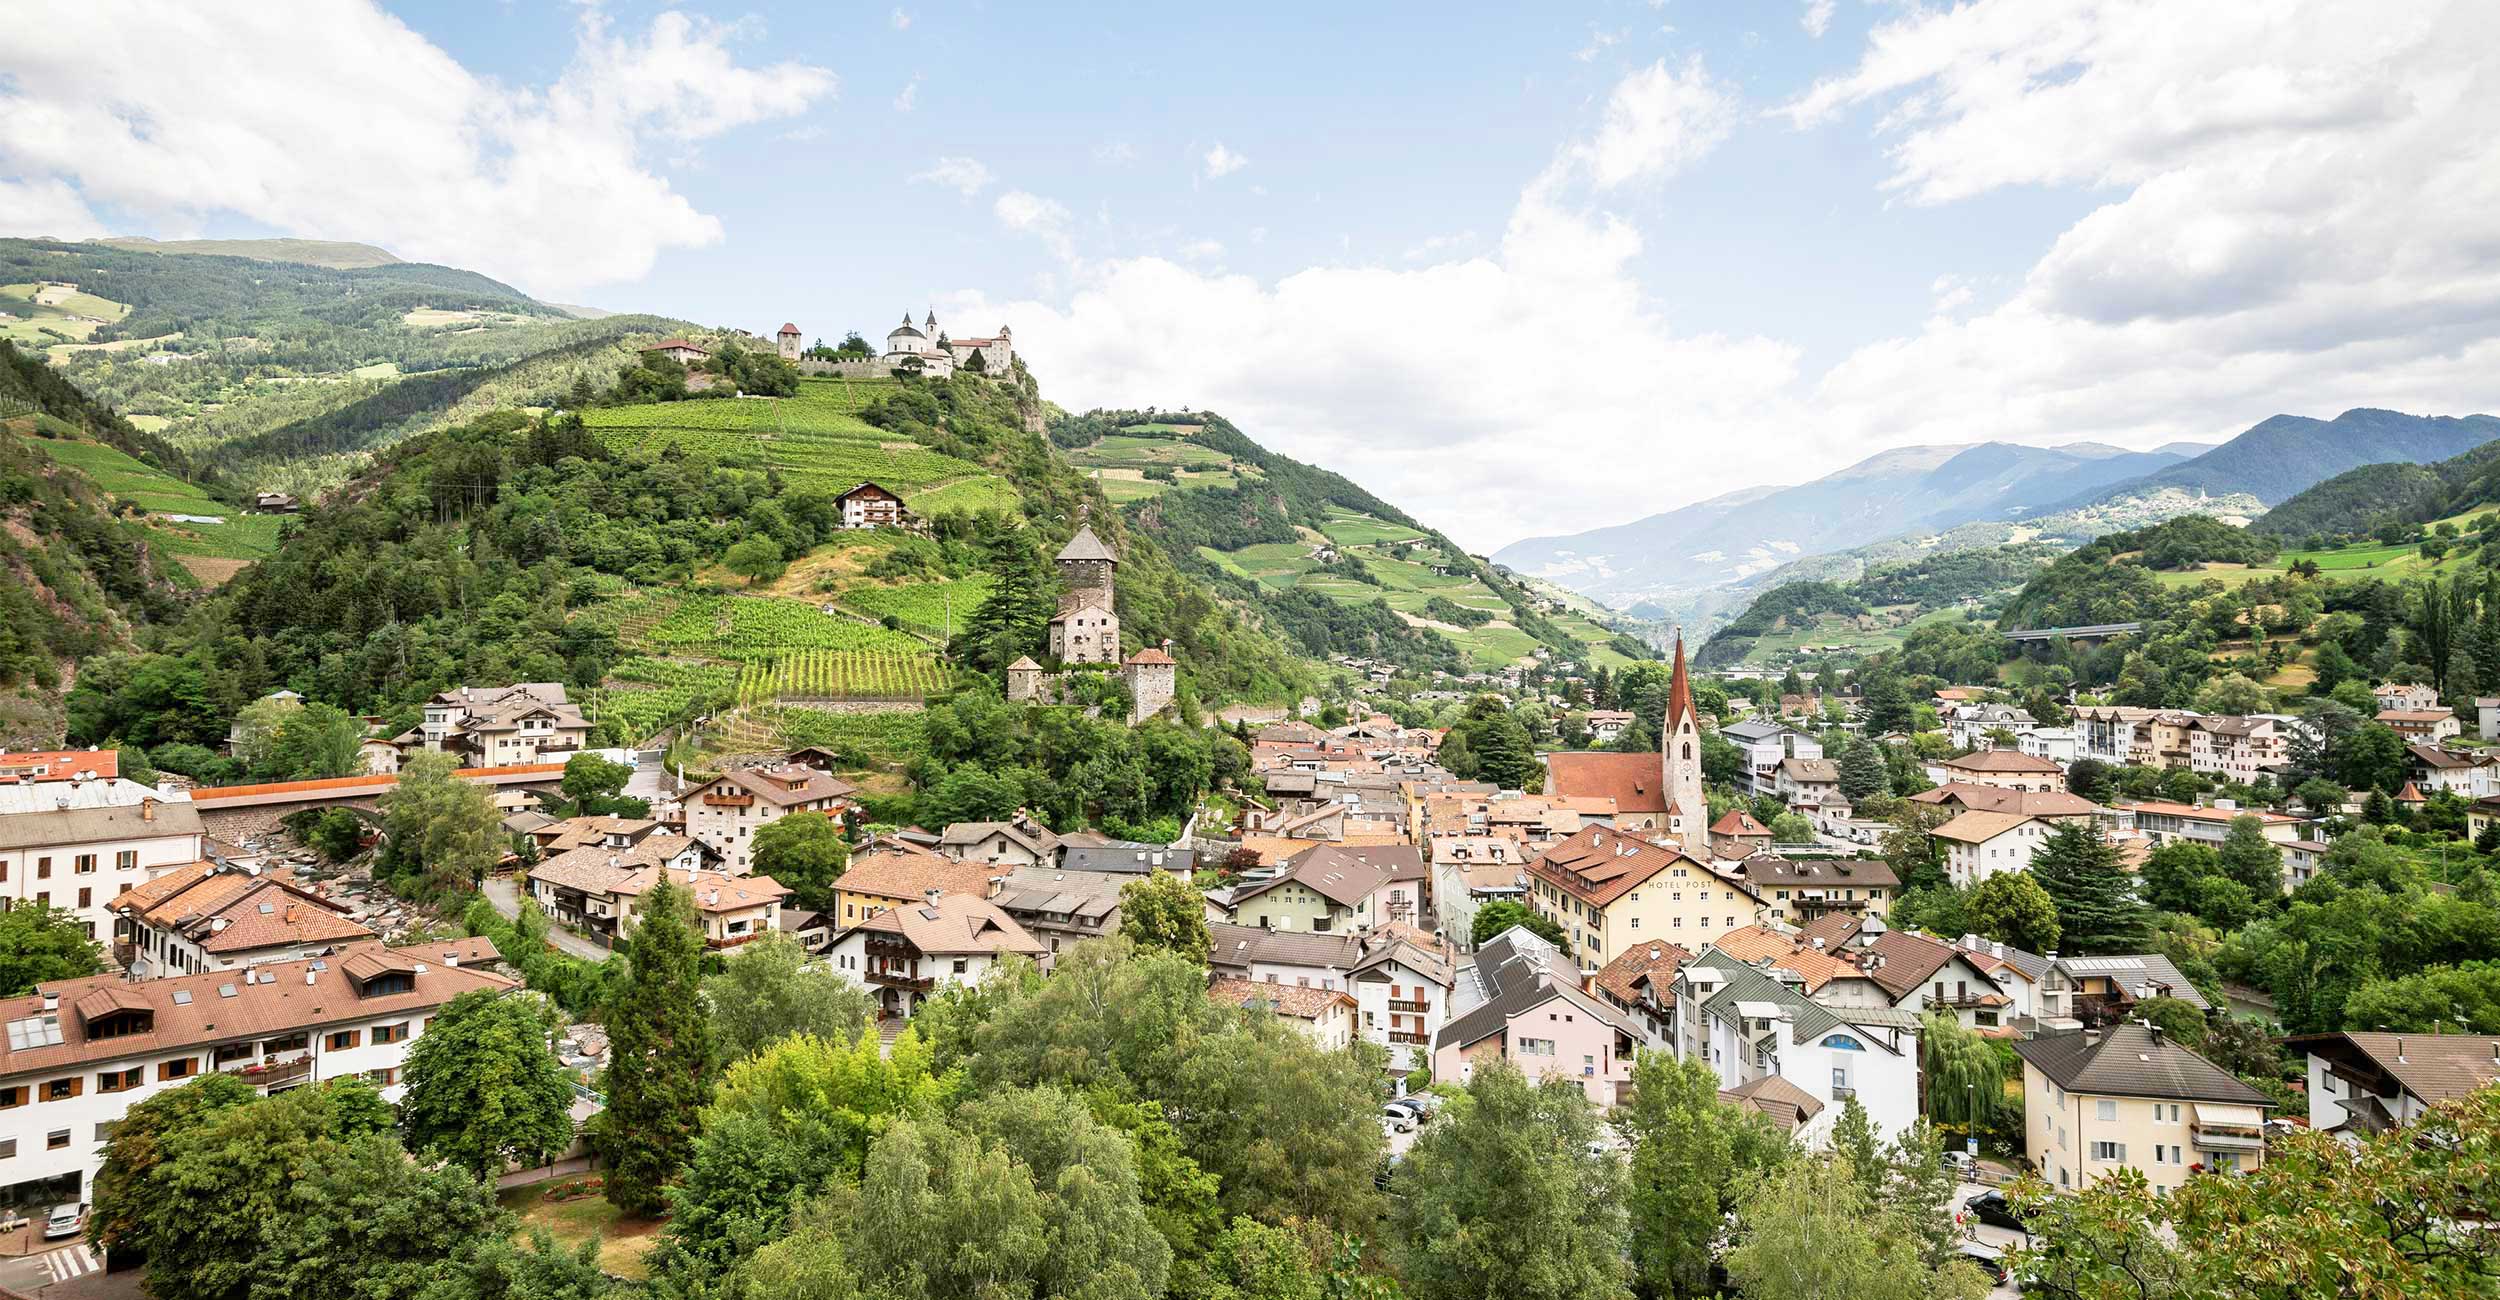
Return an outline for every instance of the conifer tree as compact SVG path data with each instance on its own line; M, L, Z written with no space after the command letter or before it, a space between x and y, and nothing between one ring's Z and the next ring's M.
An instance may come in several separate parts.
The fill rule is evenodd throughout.
M2141 944L2146 932L2145 906L2134 896L2132 879L2121 864L2116 847L2098 827L2082 820L2054 824L2034 855L2030 869L2033 879L2048 893L2056 907L2061 950L2069 954L2127 952Z
M630 1214L651 1215L666 1207L663 1186L684 1165L696 1136L699 1112L708 1099L712 1056L708 1016L700 997L701 928L688 889L665 880L647 894L623 956L629 968L609 1015L613 1059L608 1072L608 1106L601 1119L609 1170L605 1192L611 1202Z

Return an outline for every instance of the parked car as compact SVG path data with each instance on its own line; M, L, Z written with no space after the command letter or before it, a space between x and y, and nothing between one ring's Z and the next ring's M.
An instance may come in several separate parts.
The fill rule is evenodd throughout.
M1967 1151L1950 1150L1943 1152L1942 1163L1959 1181L1973 1181L1976 1171L1976 1160Z
M77 1236L82 1227L82 1217L81 1206L76 1203L65 1203L56 1206L51 1210L45 1222L42 1237L47 1241Z
M1405 1112L1384 1109L1380 1122L1384 1131L1398 1133L1414 1132L1417 1127L1415 1120Z
M1976 1266L1995 1285L2003 1285L2008 1281L2009 1275L2002 1250L1984 1243L1973 1240L1962 1242L1957 1249L1958 1256Z
M1426 1118L1426 1112L1408 1101L1402 1099L1389 1101L1382 1106L1382 1113L1386 1116L1401 1118L1418 1123Z
M1971 1197L1964 1204L1964 1208L1984 1223L1997 1227L2028 1233L2028 1226L2001 1190L1990 1190Z

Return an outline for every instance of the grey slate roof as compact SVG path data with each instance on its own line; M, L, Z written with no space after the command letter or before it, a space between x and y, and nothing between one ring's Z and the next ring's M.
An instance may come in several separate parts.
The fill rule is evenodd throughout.
M152 820L138 804L103 807L76 807L0 815L0 849L33 849L71 846L110 840L202 834L203 828L197 810L187 801L154 800Z
M1116 563L1116 558L1092 531L1089 525L1081 525L1070 541L1055 557L1060 561L1106 561Z
M1182 874L1192 872L1195 866L1196 851L1155 844L1121 843L1099 846L1072 845L1063 842L1060 851L1060 864L1065 870L1142 875L1161 870Z
M1647 1035L1620 1011L1579 989L1579 970L1561 952L1522 927L1513 927L1480 947L1475 955L1475 976L1486 1000L1445 1024L1435 1040L1435 1048L1467 1045L1503 1031L1511 1018L1525 1014L1557 997L1572 1003L1576 1009L1639 1041Z
M2146 1097L2272 1107L2270 1098L2170 1038L2156 1038L2151 1028L2130 1021L2112 1027L2095 1041L2083 1032L2049 1035L2015 1043L2015 1052L2066 1091L2091 1095Z

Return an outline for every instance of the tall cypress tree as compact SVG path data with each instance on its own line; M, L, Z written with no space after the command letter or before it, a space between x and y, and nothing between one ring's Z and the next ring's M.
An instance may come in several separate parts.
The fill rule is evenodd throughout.
M2147 926L2145 905L2135 897L2133 880L2121 863L2117 848L2097 826L2087 821L2065 821L2053 826L2030 862L2031 875L2056 904L2062 950L2068 954L2132 952L2144 942Z
M706 1073L712 1058L710 1027L700 996L701 929L688 888L664 881L647 894L624 954L629 968L608 1017L613 1057L607 1074L609 1097L601 1128L608 1166L607 1199L629 1214L652 1215L666 1207L662 1187L685 1164L698 1129L698 1112L707 1103L711 1082Z

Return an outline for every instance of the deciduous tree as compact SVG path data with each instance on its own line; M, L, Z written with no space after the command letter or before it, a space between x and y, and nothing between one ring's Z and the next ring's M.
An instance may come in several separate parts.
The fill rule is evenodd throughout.
M1527 1300L1568 1300L1621 1294L1629 1279L1621 1173L1612 1157L1589 1149L1599 1130L1597 1117L1578 1081L1566 1076L1533 1085L1506 1061L1478 1066L1467 1088L1467 1099L1417 1141L1398 1180L1401 1275L1417 1300L1478 1300L1492 1295Z
M802 1033L837 1042L851 1042L869 1024L875 1003L865 989L810 956L796 939L781 932L770 932L738 948L702 987L711 1014L716 1055L722 1069L756 1054L782 1039Z
M0 913L0 997L16 997L32 992L38 984L93 975L102 969L100 948L73 914L39 901Z
M1121 933L1141 950L1156 949L1172 952L1203 964L1210 950L1205 899L1193 886L1169 872L1158 870L1147 877L1127 882L1121 888Z
M2037 954L2058 950L2060 931L2055 901L2027 871L2004 871L1987 876L1969 890L1964 900L1965 913L1972 931L1985 938Z
M841 824L824 813L800 811L783 816L757 830L750 844L754 870L792 890L792 904L809 910L822 911L833 906L834 885L847 868L848 842Z
M553 1054L547 1025L533 999L477 989L455 998L436 1013L409 1049L405 1070L406 1093L401 1104L401 1122L410 1149L442 1158L487 1180L501 1175L508 1164L539 1165L571 1145L576 1133L569 1112L573 1098L571 1080Z

